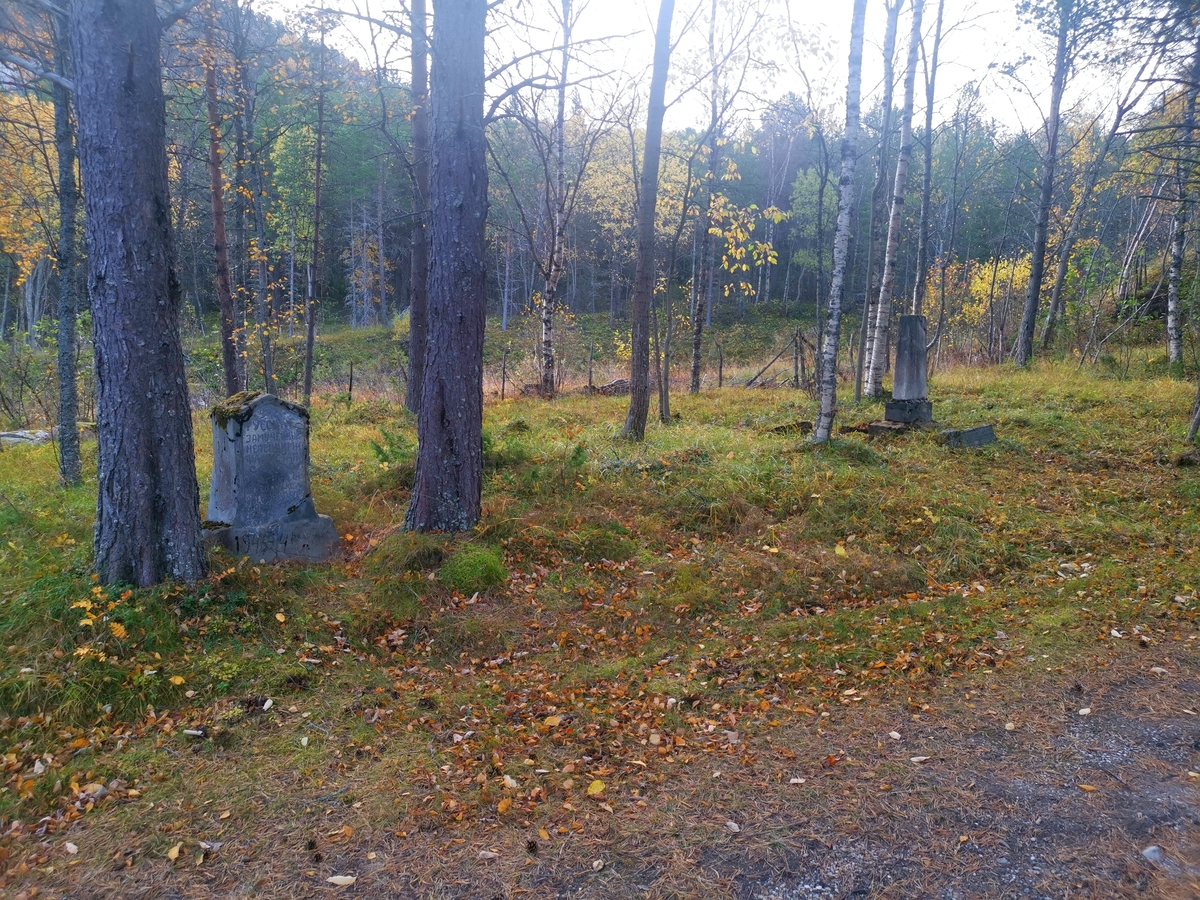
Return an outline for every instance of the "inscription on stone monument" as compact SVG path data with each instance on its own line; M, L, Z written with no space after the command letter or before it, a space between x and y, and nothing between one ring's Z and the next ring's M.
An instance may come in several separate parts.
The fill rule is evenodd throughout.
M234 554L266 562L282 559L328 560L337 544L337 534L330 517L317 515L311 496L309 476L309 422L307 410L268 394L245 392L228 399L213 410L214 465L207 522L209 541L226 547Z

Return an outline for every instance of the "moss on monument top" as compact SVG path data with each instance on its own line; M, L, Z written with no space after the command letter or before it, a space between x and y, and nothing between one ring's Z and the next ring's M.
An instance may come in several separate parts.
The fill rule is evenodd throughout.
M225 428L231 419L242 423L249 416L251 402L263 394L259 391L246 390L237 393L227 398L214 407L211 414L213 420L220 428Z

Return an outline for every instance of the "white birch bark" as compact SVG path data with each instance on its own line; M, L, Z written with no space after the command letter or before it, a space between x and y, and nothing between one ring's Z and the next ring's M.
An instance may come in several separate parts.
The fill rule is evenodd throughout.
M847 111L846 128L842 143L838 214L834 242L828 316L826 320L820 383L820 408L812 437L813 443L823 443L829 440L836 411L837 361L841 315L849 246L851 219L854 196L853 186L859 131L862 55L866 0L855 0L852 20L846 107Z

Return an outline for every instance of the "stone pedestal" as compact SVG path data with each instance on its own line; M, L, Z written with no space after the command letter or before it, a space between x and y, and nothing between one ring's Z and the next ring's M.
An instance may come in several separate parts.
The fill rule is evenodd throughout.
M926 399L918 400L897 400L887 401L885 405L885 419L890 422L909 424L923 424L932 422L932 402Z
M311 495L309 475L309 417L306 409L268 394L241 392L218 405L212 412L214 451L212 482L206 524L206 541L223 546L237 556L248 556L256 562L296 559L317 562L328 560L338 545L338 535L331 519L316 512Z

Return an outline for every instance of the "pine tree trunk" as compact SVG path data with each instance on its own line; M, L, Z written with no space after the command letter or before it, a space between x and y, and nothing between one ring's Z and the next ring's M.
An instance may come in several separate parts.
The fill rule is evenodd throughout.
M273 318L268 294L269 274L269 261L267 250L265 192L262 161L257 157L262 148L256 148L255 154L250 161L253 177L253 209L255 225L254 256L256 275L256 317L259 334L265 392L275 394L276 386L273 365ZM253 121L248 121L249 138L253 141Z
M1068 55L1069 7L1064 7L1059 13L1060 19L1049 109L1046 122L1047 150L1043 165L1040 194L1026 297L1014 351L1014 359L1018 366L1026 366L1031 362L1033 354L1033 341L1040 301L1041 283L1044 275L1050 213L1053 202L1054 177L1056 166L1061 102L1069 67Z
M692 347L689 391L694 395L700 391L703 333L706 323L711 324L712 300L715 254L713 235L709 231L709 215L712 208L719 154L717 102L713 94L709 133L709 162L706 180L705 205L699 216L699 226L705 230L700 244L701 263L700 273L706 287L702 299L693 282L693 292L697 294L692 321Z
M483 123L485 0L441 0L434 24L431 82L432 120L430 207L429 337L424 364L415 482L405 524L411 530L463 531L474 526L481 513L482 463L483 344L486 308L486 230L488 174Z
M853 185L859 132L862 56L865 22L866 0L855 0L852 19L846 108L847 112L846 126L842 144L838 202L838 216L835 231L829 300L820 367L820 407L812 438L816 444L829 441L836 412L837 363L841 319L854 197Z
M384 207L383 202L384 176L383 163L381 159L380 166L380 177L376 195L376 233L377 255L378 285L378 306L379 324L387 325L388 315L386 281L386 264L384 250Z
M405 403L410 412L419 413L422 403L425 357L429 325L428 279L430 271L429 253L430 165L430 108L428 66L429 55L426 0L411 0L412 50L411 71L413 103L412 124L414 192L413 200L415 216L412 234L411 261L409 367Z
M71 14L79 151L86 210L86 231L96 359L98 443L98 497L94 541L96 566L102 583L153 584L168 578L193 582L205 574L191 418L179 327L180 293L174 270L167 172L165 116L159 49L159 23L153 0L73 0Z
M205 65L206 100L209 135L208 163L211 198L215 276L220 325L222 358L226 396L231 396L241 390L237 361L237 350L234 334L236 328L230 274L224 200L224 185L221 162L221 118L218 106L215 59ZM211 32L209 38L209 54L214 52Z
M58 434L61 479L68 485L79 485L82 479L78 426L78 400L76 364L77 340L76 328L77 312L76 268L77 260L76 236L78 197L76 178L75 138L70 119L70 94L63 85L56 83L52 85L58 170L59 234L57 252L58 286L58 319L57 364L59 389ZM53 20L55 65L58 75L68 77L70 49L66 24L56 15Z
M314 198L312 250L307 283L305 352L303 382L303 405L307 408L311 406L317 299L320 272L319 268L322 177L324 129L325 85L325 34L322 30L321 39L317 108L317 125L314 152Z
M913 0L913 18L904 88L904 104L901 116L901 134L894 186L891 202L883 269L870 356L866 368L863 391L867 397L879 397L882 392L882 382L888 361L890 323L902 216L907 188L907 179L912 147L912 118L916 71L924 0Z
M637 256L633 296L631 302L632 338L630 403L621 437L639 441L644 439L650 396L649 373L649 355L650 306L654 288L654 259L655 217L663 119L665 114L665 91L671 51L670 34L674 0L661 0L655 39L655 51L649 101L639 199L637 231Z

